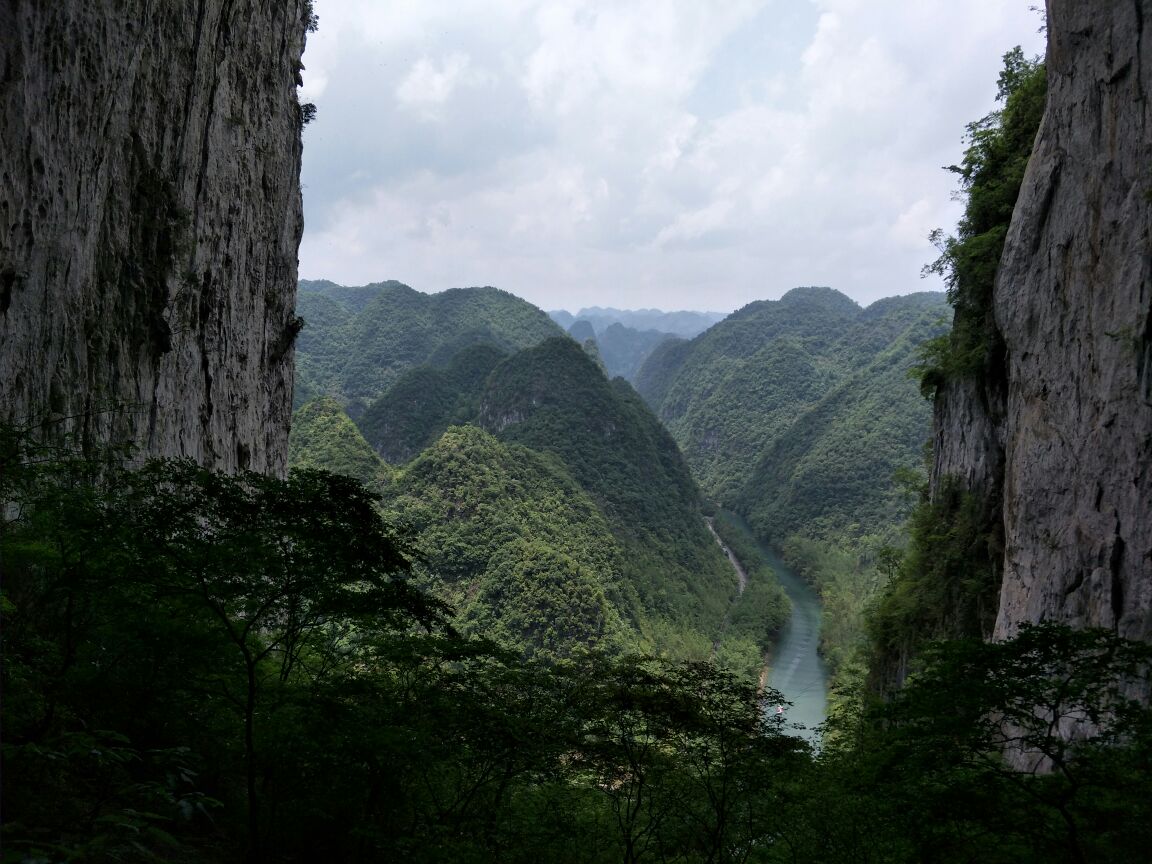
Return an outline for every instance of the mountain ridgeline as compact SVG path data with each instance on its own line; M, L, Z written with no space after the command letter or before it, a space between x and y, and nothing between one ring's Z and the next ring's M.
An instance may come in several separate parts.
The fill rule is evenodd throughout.
M301 281L296 312L307 322L296 343L297 379L294 403L297 407L317 395L333 395L340 399L355 420L366 407L386 392L403 372L418 365L446 363L461 349L481 343L512 352L564 332L541 310L506 292L493 288L456 289L428 295L395 281L355 287L342 287L326 281L313 282Z
M882 531L900 519L900 500L890 480L897 469L915 467L928 434L930 411L908 374L921 341L944 330L945 300L943 294L925 293L885 299L863 309L841 293L827 288L797 288L777 300L750 304L691 341L665 343L650 357L637 378L637 388L677 440L705 493L745 514L760 536L778 542L798 530L817 536L857 524L864 533Z
M701 660L720 650L751 677L758 673L762 648L740 628L726 627L738 583L731 567L702 521L699 492L674 441L625 380L609 381L597 359L533 306L496 289L464 289L428 296L392 281L353 289L328 283L302 283L300 309L313 336L300 347L301 389L329 394L299 407L291 457L294 465L326 467L370 481L383 490L389 518L408 529L422 585L457 609L459 627L491 636L513 650L559 658L580 645L659 652ZM755 601L783 621L787 605L778 589L768 583Z

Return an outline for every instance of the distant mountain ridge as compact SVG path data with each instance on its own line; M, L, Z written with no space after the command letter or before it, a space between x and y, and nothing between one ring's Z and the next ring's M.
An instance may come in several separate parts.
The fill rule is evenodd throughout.
M566 330L578 343L585 344L590 340L594 341L609 377L622 377L633 383L646 360L660 345L670 340L694 337L726 316L722 312L679 311L666 312L657 309L623 310L613 308L587 307L574 314L561 309L548 312L550 317Z
M690 310L666 311L655 309L623 310L610 307L585 307L574 313L563 310L549 310L548 315L562 327L568 329L578 320L589 321L598 335L612 325L617 324L639 331L652 330L691 339L725 317L728 313Z
M295 405L324 394L338 397L355 421L367 406L384 394L406 370L426 363L445 364L460 350L475 343L489 345L511 353L563 332L541 309L505 291L491 287L455 289L427 295L395 280L352 287L321 280L300 282L296 312L306 323L296 342L297 368Z
M906 371L917 362L917 345L944 329L942 318L947 308L943 293L924 293L888 298L864 308L831 287L794 288L778 300L750 303L691 341L664 343L655 350L637 376L636 387L676 438L705 492L743 512L761 536L778 540L797 530L834 530L856 522L860 530L881 530L899 518L889 479L897 468L916 466L929 431L929 409Z

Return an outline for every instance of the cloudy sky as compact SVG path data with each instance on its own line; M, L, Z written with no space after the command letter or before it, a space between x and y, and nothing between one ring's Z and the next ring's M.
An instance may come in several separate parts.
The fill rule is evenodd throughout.
M396 278L426 292L473 285L496 285L547 309L600 305L731 310L757 299L773 299L796 285L831 285L862 303L899 293L943 289L938 279L921 280L920 268L934 257L926 235L957 220L954 177L940 168L960 160L964 126L993 108L1001 54L1020 43L1029 55L1044 51L1039 17L1028 0L315 0L321 28L309 40L301 99L318 105L318 118L306 128L303 176L306 226L300 253L300 275L349 285Z

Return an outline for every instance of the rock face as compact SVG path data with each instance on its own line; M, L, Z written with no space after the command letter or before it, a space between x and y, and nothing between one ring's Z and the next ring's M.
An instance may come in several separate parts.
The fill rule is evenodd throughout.
M222 469L285 470L292 386L296 257L302 226L299 180L302 114L295 89L311 6L305 1L204 0L194 3L145 3L138 0L5 0L0 6L0 422L30 425L67 417L50 428L75 432L85 444L132 442L148 455L185 456Z
M995 317L1007 347L1007 403L1000 433L1004 448L1004 572L996 636L1009 637L1022 622L1049 620L1113 628L1127 638L1152 640L1152 100L1152 1L1114 0L1090 3L1050 0L1049 102L1011 226L995 292Z
M1129 638L1152 640L1152 100L1152 17L1152 0L1049 0L1048 104L1013 218L994 291L994 316L1005 349L994 374L977 383L960 381L949 384L937 397L934 485L951 476L985 496L991 511L1003 514L1002 585L994 638L1009 638L1022 623L1054 620L1081 626L1106 626Z

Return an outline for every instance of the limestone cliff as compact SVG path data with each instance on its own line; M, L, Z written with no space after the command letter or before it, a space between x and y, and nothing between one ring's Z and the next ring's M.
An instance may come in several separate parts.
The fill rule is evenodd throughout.
M0 422L33 423L60 416L87 443L132 441L146 454L187 457L225 469L284 470L292 386L296 257L302 226L299 184L301 111L295 91L310 9L306 0L199 0L192 2L124 0L0 0Z
M1049 0L1048 103L1014 214L994 288L993 310L999 343L982 381L952 381L937 394L934 489L950 477L982 496L1002 524L1001 591L994 636L1009 637L1022 623L1048 620L1113 628L1128 638L1152 639L1152 192L1152 32L1143 32L1152 18L1152 0Z
M1007 350L1007 399L999 434L1004 448L1004 570L996 636L1010 636L1021 622L1047 620L1111 627L1127 638L1152 638L1152 0L1049 0L1049 101L1009 233L995 289L995 317Z

